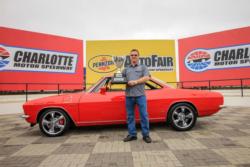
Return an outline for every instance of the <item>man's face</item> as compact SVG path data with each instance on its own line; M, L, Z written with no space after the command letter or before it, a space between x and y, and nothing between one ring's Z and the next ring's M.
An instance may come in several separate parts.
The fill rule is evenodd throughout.
M132 64L136 64L137 63L139 59L139 55L137 51L132 51L130 54L130 59Z

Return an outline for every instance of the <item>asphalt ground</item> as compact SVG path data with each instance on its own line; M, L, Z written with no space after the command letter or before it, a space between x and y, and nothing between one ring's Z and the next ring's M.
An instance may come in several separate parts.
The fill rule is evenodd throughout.
M29 128L29 124L20 118L21 112L15 108L24 102L22 101L17 102L14 97L11 101L0 101L1 112L0 119L0 167L41 167L45 166L52 167L76 166L91 167L152 167L180 166L189 167L199 166L220 167L250 167L250 97L231 96L225 96L225 108L216 114L210 117L198 118L196 125L192 130L185 132L178 132L167 126L164 123L150 124L152 143L148 144L143 141L140 132L140 127L138 124L138 140L124 143L122 140L127 134L127 130L126 125L98 126L91 127L71 128L64 136L52 138L43 136L40 131L37 125ZM18 111L11 114L5 111L3 104Z

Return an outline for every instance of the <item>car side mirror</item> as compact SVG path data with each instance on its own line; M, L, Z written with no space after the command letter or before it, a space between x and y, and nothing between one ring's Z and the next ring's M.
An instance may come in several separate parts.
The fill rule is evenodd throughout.
M106 94L107 88L106 87L102 87L101 89L100 87L100 94Z

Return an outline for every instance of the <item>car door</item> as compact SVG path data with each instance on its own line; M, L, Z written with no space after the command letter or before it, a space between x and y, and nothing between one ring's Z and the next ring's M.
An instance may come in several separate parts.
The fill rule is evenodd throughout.
M166 115L168 107L170 103L170 99L168 99L168 95L166 93L166 88L163 88L159 86L155 85L155 83L150 83L153 84L154 88L155 89L150 89L145 86L145 90L147 98L147 105L149 117L149 119L157 121L158 120L164 120L166 119Z
M124 91L111 92L107 91L108 92L98 93L100 92L93 93L89 93L81 98L79 104L79 112L80 124L106 124L121 123L126 121L125 99L125 95Z

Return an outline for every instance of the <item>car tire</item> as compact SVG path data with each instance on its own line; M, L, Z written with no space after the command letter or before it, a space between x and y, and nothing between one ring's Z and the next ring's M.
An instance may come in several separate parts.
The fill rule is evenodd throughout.
M70 120L68 116L63 110L57 109L48 109L44 112L43 112L39 118L39 127L42 133L47 136L52 137L60 136L66 132L69 128L70 124Z
M178 131L185 131L189 130L193 128L196 122L197 118L197 113L194 107L191 105L187 103L179 103L175 105L169 110L167 121L171 126L174 129Z

